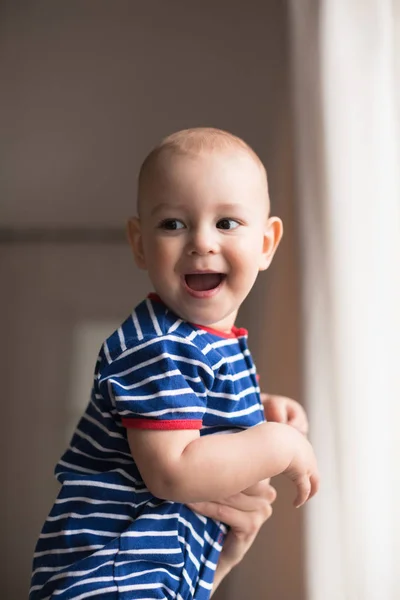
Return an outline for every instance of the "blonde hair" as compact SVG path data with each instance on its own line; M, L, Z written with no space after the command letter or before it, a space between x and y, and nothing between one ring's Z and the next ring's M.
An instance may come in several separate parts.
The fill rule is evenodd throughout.
M205 152L219 152L237 150L245 153L253 159L267 180L266 170L262 162L254 150L244 141L240 138L226 131L210 127L198 127L178 131L164 138L146 157L141 166L138 178L138 211L140 208L140 200L145 184L154 173L154 170L161 156L165 154L176 155L187 155L195 156Z

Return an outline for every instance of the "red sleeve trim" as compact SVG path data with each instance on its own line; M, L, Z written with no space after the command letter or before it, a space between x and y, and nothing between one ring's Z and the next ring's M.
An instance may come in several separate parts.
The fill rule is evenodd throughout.
M194 420L158 420L147 418L142 419L140 418L122 418L121 422L124 427L129 428L156 430L176 430L201 429L202 425L202 420L198 419Z

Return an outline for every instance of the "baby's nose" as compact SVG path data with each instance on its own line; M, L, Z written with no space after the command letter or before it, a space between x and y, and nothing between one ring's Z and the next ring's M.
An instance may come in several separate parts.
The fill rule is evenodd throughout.
M218 247L217 230L213 231L208 228L199 228L192 230L189 240L188 247L190 255L191 254L205 255L211 253L215 253L218 251Z

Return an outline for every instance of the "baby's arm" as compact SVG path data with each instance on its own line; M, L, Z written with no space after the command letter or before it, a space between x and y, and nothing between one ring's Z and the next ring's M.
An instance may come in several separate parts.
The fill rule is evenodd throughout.
M208 500L217 500L240 492L261 480L283 473L293 480L297 488L296 506L300 506L316 493L319 483L318 471L313 450L309 442L295 428L279 423L263 423L239 433L204 436L200 437L198 430L162 430L128 429L128 440L133 457L149 490L157 497L184 503Z

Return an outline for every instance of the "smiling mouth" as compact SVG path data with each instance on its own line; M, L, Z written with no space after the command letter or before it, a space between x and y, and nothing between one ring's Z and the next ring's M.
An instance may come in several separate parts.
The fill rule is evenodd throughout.
M212 290L218 287L222 282L225 279L226 275L221 273L194 273L185 275L185 280L186 284L191 290L196 291L207 291Z

